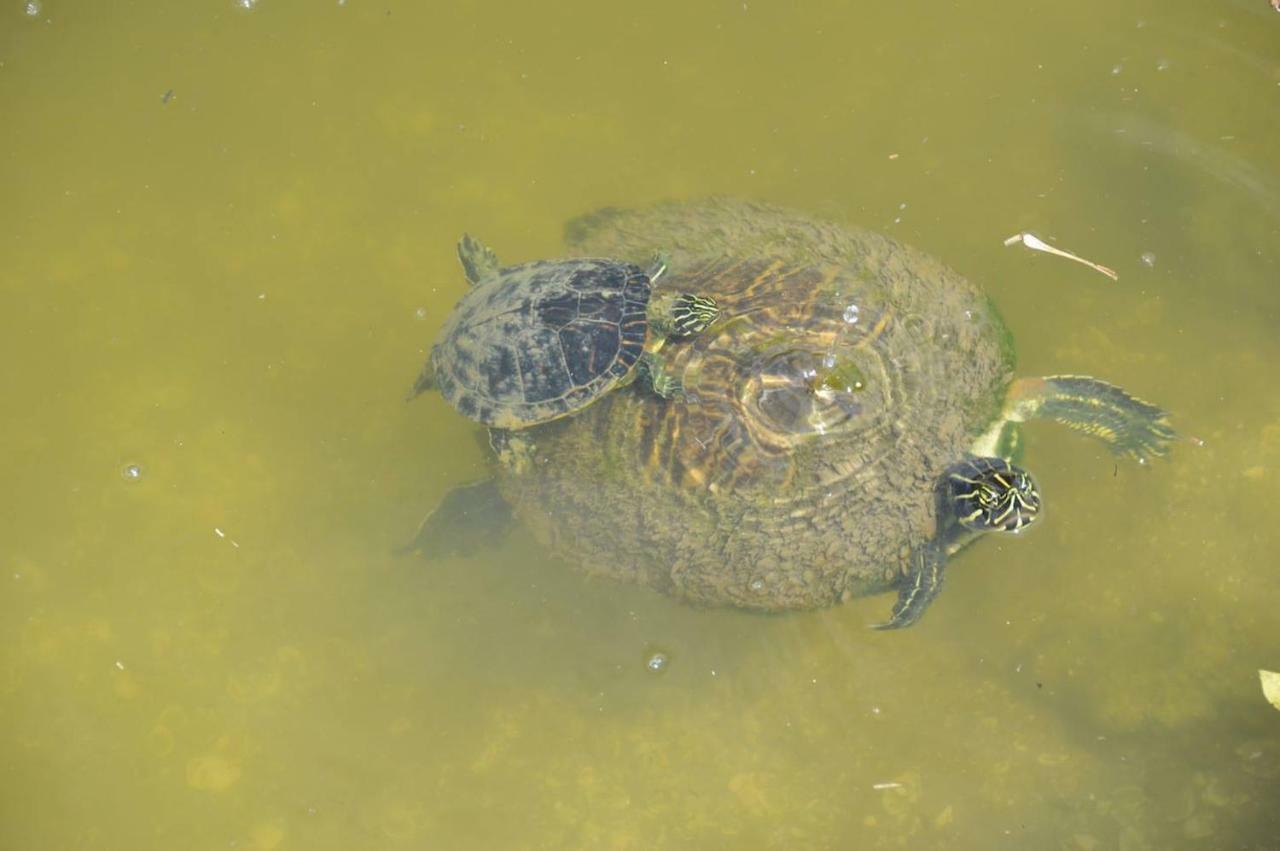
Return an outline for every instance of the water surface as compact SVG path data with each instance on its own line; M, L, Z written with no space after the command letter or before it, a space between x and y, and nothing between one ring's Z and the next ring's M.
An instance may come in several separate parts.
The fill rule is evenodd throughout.
M524 849L857 848L1275 848L1280 832L1280 715L1261 699L1255 669L1279 668L1280 398L1276 392L1280 202L1280 18L1263 2L873 4L736 2L613 4L335 2L47 3L0 10L0 431L8 496L0 525L0 846L16 848L520 848ZM394 553L450 488L486 474L474 429L436 398L402 402L436 330L464 287L452 243L469 229L513 261L556 254L564 221L593 208L712 193L764 199L885 231L941 257L991 292L1018 339L1021 373L1095 373L1171 409L1181 430L1202 440L1143 470L1048 424L1029 428L1027 458L1049 502L1045 522L1026 539L982 542L956 560L945 592L920 626L892 635L867 630L892 604L884 595L819 613L776 617L693 609L649 592L576 575L518 532L488 555L430 563ZM1115 283L1080 266L1000 244L1024 229L1119 270ZM657 651L669 659L658 675L644 664Z

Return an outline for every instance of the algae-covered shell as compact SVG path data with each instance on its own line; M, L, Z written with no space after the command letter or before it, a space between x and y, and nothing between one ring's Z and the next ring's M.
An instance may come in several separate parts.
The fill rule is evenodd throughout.
M935 482L997 417L1014 360L1006 327L981 290L931 257L882 235L830 223L766 204L713 199L630 210L605 210L571 222L566 233L571 254L641 261L659 249L670 252L673 271L658 287L707 294L719 303L721 320L701 335L663 349L668 373L684 383L685 399L680 405L640 392L614 393L571 417L525 431L531 463L500 472L499 487L527 526L588 570L642 583L692 601L766 610L818 607L895 584L910 553L935 534Z

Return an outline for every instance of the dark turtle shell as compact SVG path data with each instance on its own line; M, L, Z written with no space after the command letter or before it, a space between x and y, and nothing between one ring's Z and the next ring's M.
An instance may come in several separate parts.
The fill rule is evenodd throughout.
M632 375L645 346L651 284L648 274L637 265L606 259L587 258L534 262L508 267L476 283L457 304L432 350L431 361L435 382L444 398L462 414L491 427L520 428L544 422L578 411Z

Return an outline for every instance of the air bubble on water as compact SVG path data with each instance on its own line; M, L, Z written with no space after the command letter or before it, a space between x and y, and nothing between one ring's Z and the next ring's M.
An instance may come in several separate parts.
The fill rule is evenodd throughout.
M258 0L234 0L235 7L246 10L251 10L256 7Z
M135 463L130 463L123 467L121 471L122 477L128 481L136 481L141 479L143 472L141 466Z
M1117 76L1122 73L1124 68L1123 64L1118 63L1112 67L1111 72L1112 76Z
M1164 71L1169 68L1171 63L1168 59L1162 58L1157 61L1156 66L1156 71Z
M844 321L849 324L854 324L858 321L859 315L859 307L855 304L850 304L845 310L843 314Z
M1154 268L1156 263L1156 255L1152 252L1144 252L1140 257L1140 261L1149 268Z
M669 663L669 658L666 653L659 651L651 651L647 656L645 663L646 669L653 673L660 673L666 670Z
M29 17L35 17L39 16L42 10L39 0L28 0L24 6L24 12Z
M424 320L427 316L427 311L425 307L420 307L415 310L414 317L418 320Z

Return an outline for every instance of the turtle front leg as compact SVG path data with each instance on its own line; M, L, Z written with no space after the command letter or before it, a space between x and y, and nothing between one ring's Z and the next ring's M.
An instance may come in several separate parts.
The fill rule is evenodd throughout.
M906 628L916 623L939 593L942 586L943 569L947 560L947 553L943 546L934 539L912 553L910 569L902 581L897 601L887 622L872 625L873 629L884 630Z
M658 397L671 401L684 401L686 397L682 383L680 379L665 370L665 358L655 352L650 352L643 355L640 362L641 377Z
M1167 455L1170 443L1178 436L1170 423L1168 413L1159 407L1133 396L1121 388L1101 380L1085 376L1061 375L1017 380L1010 388L1006 409L1008 420L1023 421L1032 418L1049 419L1103 441L1116 454L1145 463L1149 458Z
M522 432L496 428L490 428L488 432L488 443L502 465L509 471L518 475L522 475L530 470L533 464L536 447L530 438Z

